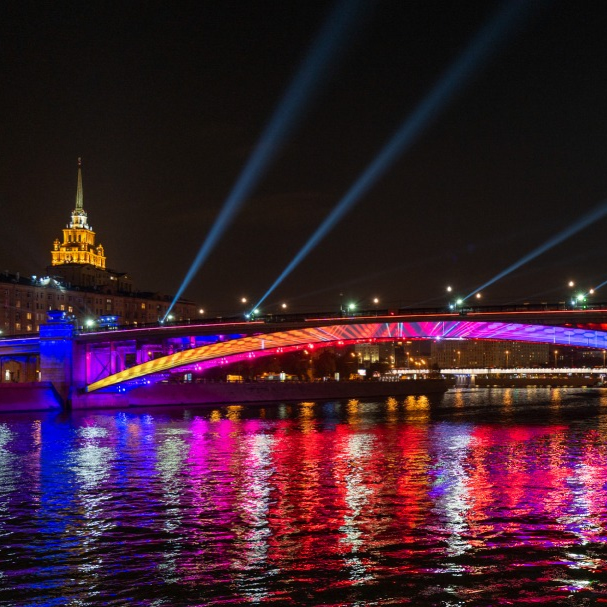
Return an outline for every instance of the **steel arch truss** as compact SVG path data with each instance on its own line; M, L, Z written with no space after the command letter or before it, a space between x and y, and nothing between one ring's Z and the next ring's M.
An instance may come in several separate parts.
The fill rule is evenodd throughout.
M341 324L259 334L215 343L185 350L146 362L106 377L87 386L89 392L135 380L181 367L200 364L205 368L222 365L243 358L280 353L299 348L379 340L418 339L460 339L505 340L602 349L607 349L607 332L580 328L500 322L482 322L459 320L445 321Z

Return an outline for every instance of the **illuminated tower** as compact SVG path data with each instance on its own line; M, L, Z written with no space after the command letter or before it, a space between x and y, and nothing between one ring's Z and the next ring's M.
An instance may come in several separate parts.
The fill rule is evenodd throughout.
M78 264L89 265L104 270L106 266L106 259L102 244L95 245L95 233L87 222L87 215L83 208L82 168L80 157L78 163L78 170L76 206L71 215L71 221L63 231L63 243L55 239L52 253L52 267L67 264Z

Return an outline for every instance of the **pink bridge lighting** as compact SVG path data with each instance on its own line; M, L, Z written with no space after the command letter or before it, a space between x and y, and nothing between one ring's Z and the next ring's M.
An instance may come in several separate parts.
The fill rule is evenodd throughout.
M387 341L405 339L472 339L507 340L602 349L607 348L607 332L580 328L500 322L477 322L461 320L448 321L408 322L389 322L362 324L341 324L259 334L211 344L185 350L134 366L90 384L86 390L90 392L169 370L196 365L201 369L226 364L242 358L268 355L306 347L322 347L372 341Z

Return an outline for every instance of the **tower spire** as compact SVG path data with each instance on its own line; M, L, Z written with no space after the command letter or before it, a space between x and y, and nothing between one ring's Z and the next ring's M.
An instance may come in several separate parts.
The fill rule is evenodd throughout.
M53 242L52 261L53 266L68 264L73 265L86 265L105 270L106 259L104 249L101 244L95 244L95 233L87 220L87 214L83 208L82 165L82 161L79 156L78 164L76 206L71 215L71 221L63 230L63 243L58 238Z
M80 156L78 159L78 171L77 184L76 207L76 211L83 211L83 199L82 176L82 164Z

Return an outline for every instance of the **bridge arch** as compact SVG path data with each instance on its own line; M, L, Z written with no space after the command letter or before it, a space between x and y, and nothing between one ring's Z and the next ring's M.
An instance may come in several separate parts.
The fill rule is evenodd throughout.
M332 345L342 343L359 343L371 340L442 339L460 339L505 340L602 349L607 349L607 332L581 328L502 322L487 322L460 320L442 320L414 322L388 322L349 324L337 324L282 331L271 331L195 347L139 364L94 382L86 387L87 392L108 388L155 374L199 363L205 363L209 366L216 366L250 354L267 355L309 345Z

